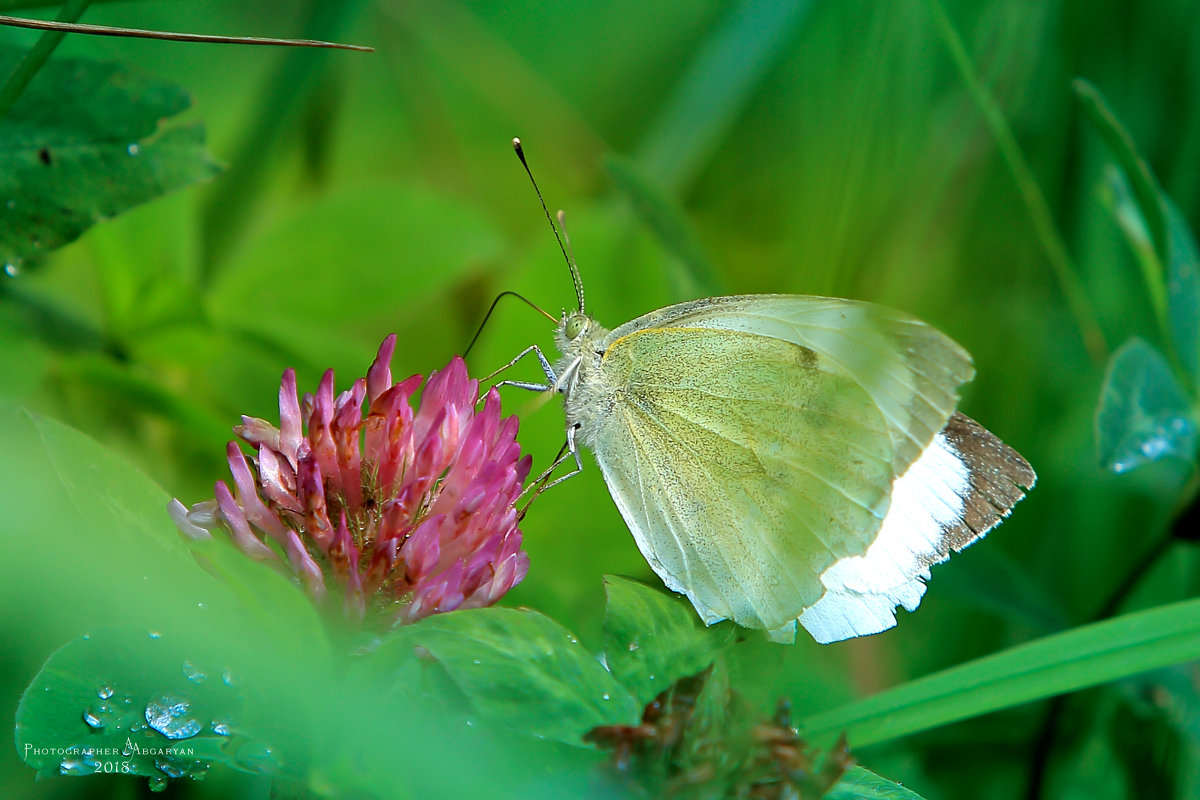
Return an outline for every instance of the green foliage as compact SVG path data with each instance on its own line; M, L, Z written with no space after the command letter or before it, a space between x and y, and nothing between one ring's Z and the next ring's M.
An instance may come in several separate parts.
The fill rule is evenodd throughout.
M55 61L42 70L0 125L0 197L4 198L0 219L0 259L12 269L76 239L92 225L167 193L212 177L218 170L204 146L204 129L196 124L166 124L167 120L186 110L192 102L184 90L117 64L74 59ZM14 47L0 46L0 76L11 72L23 53Z
M1108 173L1109 206L1141 265L1146 288L1168 346L1188 378L1193 391L1200 390L1200 256L1186 221L1161 188L1144 159L1138 153L1130 135L1117 119L1097 89L1085 81L1076 80L1074 87L1088 116L1114 154L1121 171ZM1195 461L1197 445L1196 401L1180 383L1167 359L1155 347L1135 337L1120 347L1109 361L1096 418L1101 463L1118 473L1168 456Z
M802 719L800 725L805 734L822 743L845 731L851 741L870 744L1039 699L1129 677L1145 671L1200 658L1200 600L1192 600L1099 623L1040 639L912 682L856 703Z
M208 779L171 785L180 797L283 796L627 797L630 785L601 778L611 754L579 745L590 726L630 724L665 685L719 660L749 719L768 719L783 696L814 741L828 743L844 728L857 760L828 797L911 797L953 797L1191 797L1200 783L1195 666L1200 565L1180 515L1194 502L1200 377L1200 282L1194 237L1200 206L1200 88L1177 77L1196 71L1194 10L1190 4L834 3L578 3L548 16L541 4L286 2L275 4L92 3L85 21L165 29L339 38L377 46L371 56L66 37L0 125L0 235L6 261L25 267L0 278L0 600L4 605L0 711L20 718L19 741L107 739L82 720L97 687L123 685L141 714L157 690L189 691L182 662L239 676L229 695L194 698L237 709L247 757L273 753L253 776L228 737L204 736ZM538 499L522 522L532 569L502 608L447 615L373 639L351 639L291 582L220 541L182 543L162 509L172 494L189 503L210 496L238 415L273 416L281 370L296 366L303 392L330 366L345 387L389 330L399 332L396 376L436 369L466 344L495 293L511 288L554 313L573 302L565 268L507 142L520 134L551 209L563 206L591 308L609 326L688 295L719 291L831 294L884 302L935 323L972 352L978 373L961 406L1026 455L1040 474L1037 488L989 538L934 571L920 611L869 641L781 648L726 625L703 628L686 602L662 590L625 531L594 466ZM516 305L501 305L471 356L472 374L484 375L536 340L550 353L549 324ZM11 797L127 795L128 778L33 781L62 760L26 765L18 747L0 754L0 782ZM520 414L522 447L543 467L562 445L562 414L514 391L504 407ZM0 30L4 73L39 34ZM718 743L745 728L719 721L706 728ZM60 3L0 1L4 13ZM142 780L167 773L135 759ZM524 362L507 378L537 378Z
M921 800L920 796L895 783L882 778L861 767L855 767L848 771L839 783L825 796L827 800Z
M1140 339L1134 338L1126 342L1112 357L1104 383L1097 418L1098 441L1102 465L1116 472L1123 472L1166 457L1193 459L1197 448L1197 426L1188 396L1178 382L1169 364L1158 350Z
M581 745L583 734L596 725L632 723L637 713L633 698L609 671L562 626L535 611L488 607L435 616L388 634L374 657L385 662L414 657L414 648L422 648L437 661L480 713L526 734Z
M639 706L644 706L676 680L699 672L709 665L728 642L733 633L729 625L706 630L688 603L679 597L672 597L639 583L616 576L605 576L606 611L604 618L604 642L605 662L614 675L632 692Z
M43 777L59 775L128 774L149 778L152 786L165 786L169 778L202 778L214 762L257 772L261 764L246 763L251 752L267 755L270 747L247 739L245 699L233 673L217 665L189 660L189 649L153 631L101 628L69 643L52 655L27 689L18 708L16 744L25 761Z

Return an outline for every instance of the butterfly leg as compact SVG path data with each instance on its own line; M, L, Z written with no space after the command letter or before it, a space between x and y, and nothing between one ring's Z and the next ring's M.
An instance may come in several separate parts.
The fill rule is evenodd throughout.
M531 391L540 392L550 391L556 384L558 380L549 362L541 351L539 346L535 344L528 347L521 352L509 362L483 378L481 382L487 382L497 375L512 367L523 358L531 353L536 355L546 379L546 383L506 380L497 383L494 388L509 386Z
M565 480L583 471L578 449L575 442L575 433L577 426L573 426L567 429L567 440L550 466L535 479L528 484L521 494L523 495L532 489L533 493L524 507L519 511L522 518L532 503L540 494ZM547 483L546 482L556 469L569 458L573 458L575 462L575 468L569 472Z

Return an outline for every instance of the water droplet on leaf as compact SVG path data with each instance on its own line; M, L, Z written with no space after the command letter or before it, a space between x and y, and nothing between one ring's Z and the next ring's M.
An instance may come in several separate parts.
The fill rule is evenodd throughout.
M184 675L190 681L194 683L201 683L206 679L207 675L201 670L189 661L184 661L182 667Z
M201 723L189 714L190 706L187 701L174 696L165 695L147 704L145 717L149 726L168 738L175 740L193 737L202 729Z
M99 698L105 700L109 699L113 696L114 692L113 688L110 686L104 686L98 690L97 694Z

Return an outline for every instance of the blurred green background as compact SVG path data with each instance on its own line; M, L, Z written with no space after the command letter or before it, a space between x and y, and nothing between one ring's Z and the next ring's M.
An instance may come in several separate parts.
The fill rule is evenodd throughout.
M398 332L395 374L429 373L465 347L496 292L513 289L555 314L574 303L568 273L508 140L519 135L549 206L563 209L593 315L610 328L649 310L711 291L828 294L881 302L907 311L944 330L973 353L978 371L961 407L1027 456L1039 473L1038 487L988 539L936 570L921 611L880 636L821 648L805 640L787 651L774 690L808 712L1095 618L1123 584L1135 563L1165 536L1189 475L1171 461L1116 478L1098 467L1093 421L1107 354L1130 335L1157 336L1136 263L1099 191L1108 152L1084 120L1069 82L1082 76L1100 88L1193 228L1200 220L1200 6L1192 2L946 2L944 10L1029 164L1076 283L1057 278L1044 234L949 50L932 2L464 2L170 2L97 2L83 21L172 30L337 39L375 46L373 55L68 37L57 54L119 60L189 89L223 175L100 224L77 242L7 277L0 293L0 397L78 427L121 453L188 504L210 496L237 415L275 417L279 373L295 365L303 392L333 366L343 387L366 370L382 337ZM1044 704L996 714L858 753L866 765L931 797L1024 797L1032 763L1048 752L1048 796L1133 797L1167 774L1166 796L1196 782L1193 752L1130 744L1128 727L1171 712L1182 731L1200 728L1191 669L1073 697L1047 737ZM583 474L538 499L523 525L531 573L505 602L539 608L598 648L605 572L652 579L589 460ZM6 574L0 708L10 720L20 692L51 651L89 619L42 603L65 581L50 534L27 546L46 572ZM468 362L482 376L533 342L553 352L549 323L517 302L502 303ZM1197 593L1196 554L1180 545L1159 559L1118 610L1149 606ZM541 466L563 443L561 410L513 390L504 405L522 416L522 445ZM694 235L688 257L660 235L621 177L633 171L676 204ZM0 747L5 796L78 796L99 790L85 781L33 782L33 772ZM0 29L0 41L30 44L36 33ZM695 280L695 263L711 264L711 278ZM539 377L532 360L511 377ZM26 456L6 442L14 471ZM1072 311L1064 284L1085 300Z

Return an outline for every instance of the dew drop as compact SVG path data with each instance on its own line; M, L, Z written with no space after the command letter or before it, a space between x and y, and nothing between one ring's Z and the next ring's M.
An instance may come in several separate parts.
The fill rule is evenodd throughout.
M88 709L83 712L82 717L84 722L93 730L102 730L106 724L105 720L101 717L100 712L92 709Z
M634 652L638 650L640 646L637 641L630 641L627 646L629 652Z
M85 775L91 773L83 759L76 757L64 758L60 763L59 775Z
M169 786L169 780L167 777L159 775L149 777L148 782L149 790L156 793L164 791Z
M188 738L196 735L202 728L201 722L189 715L190 706L188 702L175 696L165 695L147 704L145 718L149 726L168 738L174 740Z
M98 690L97 694L100 699L106 700L112 698L114 694L114 691L112 687L106 685Z
M478 659L474 659L473 662L473 664L478 665L480 665L481 661Z
M20 272L20 268L17 264L10 262L6 262L4 265L4 273L10 277L16 277Z
M204 672L189 661L184 661L182 665L183 673L188 680L194 683L201 683L208 677Z
M161 632L155 631L149 631L148 634L149 638L156 640L161 639L162 635Z
M135 143L132 143L127 146L127 151L130 156L135 156L139 155L140 151L139 145Z
M609 693L605 692L604 694L603 692L602 698L604 701L608 701L612 699Z
M182 778L186 773L184 769L173 763L168 760L159 758L155 760L155 765L163 774L169 778Z
M231 729L228 723L224 722L213 721L211 724L211 729L213 733L222 736L231 736Z
M222 672L222 682L227 686L234 686L234 678L233 673L227 669Z

